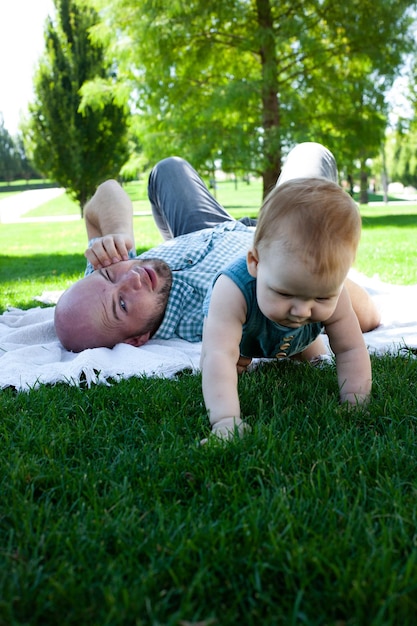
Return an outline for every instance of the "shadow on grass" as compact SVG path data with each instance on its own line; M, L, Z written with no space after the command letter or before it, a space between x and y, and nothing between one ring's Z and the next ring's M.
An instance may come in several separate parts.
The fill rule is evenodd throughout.
M73 276L78 273L81 277L85 267L85 257L81 254L37 254L33 255L28 255L10 256L0 255L0 282L18 281L23 279L28 280L37 280L46 277L50 278L55 277L65 278L65 276Z
M260 207L257 209L251 208L243 204L240 205L236 204L225 204L224 207L227 211L235 217L234 213L235 211L239 213L237 217L250 217L256 219L259 213Z
M24 280L37 280L46 278L49 280L56 277L64 281L66 277L75 279L83 277L86 264L86 260L83 254L56 254L44 253L46 254L24 255L14 256L0 255L0 283ZM146 251L147 248L136 249L138 255Z
M18 309L23 311L35 308L48 308L56 305L52 303L47 303L41 302L34 297L28 298L20 300L14 301L13 303L6 306L0 306L0 315L11 309Z
M368 202L385 202L385 199L383 195L378 193L368 192ZM388 201L391 202L401 203L407 201L407 198L399 197L388 195ZM353 198L356 202L360 202L360 194L356 193L353 194Z
M86 260L83 254L41 254L13 256L0 255L0 316L9 305L24 310L30 308L44 305L35 299L44 291L61 291L77 280L83 277L86 264ZM137 250L138 255L147 249L143 248Z
M362 217L362 223L364 228L369 228L389 226L402 227L417 227L417 214L401 214L397 215L391 214L393 215L377 216L373 217L365 216Z

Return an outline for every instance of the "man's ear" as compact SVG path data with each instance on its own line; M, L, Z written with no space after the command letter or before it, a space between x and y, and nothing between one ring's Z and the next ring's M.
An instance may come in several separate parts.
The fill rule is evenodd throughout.
M255 248L252 248L248 251L247 256L247 267L248 271L251 276L256 278L259 259L257 251Z
M135 347L139 347L143 345L150 340L150 332L147 332L147 333L128 338L123 342L126 343Z

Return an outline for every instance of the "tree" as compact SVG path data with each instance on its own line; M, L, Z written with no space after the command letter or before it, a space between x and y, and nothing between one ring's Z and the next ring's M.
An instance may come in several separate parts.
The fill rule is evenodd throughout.
M18 157L16 151L16 147L12 138L4 125L3 117L0 113L0 180L9 182L15 178L18 171Z
M32 177L38 179L42 177L33 166L26 153L24 142L22 134L18 133L14 138L14 142L16 151L16 155L18 160L19 166L19 176L29 181Z
M221 159L224 170L251 170L263 176L264 194L272 187L281 169L281 154L302 135L306 140L311 134L309 123L316 113L321 117L315 125L316 134L343 136L354 113L369 119L371 104L388 85L411 41L409 9L415 2L400 0L394 4L389 0L353 0L348 3L337 3L327 0L191 0L186 3L175 0L90 0L101 12L103 19L117 38L113 50L126 78L130 81L142 127L142 144L147 155L153 160L177 151L191 159L196 167L211 171L215 159ZM357 90L356 111L347 98L338 98L338 117L331 108L332 100L344 84L346 63L352 68L351 60L357 61L357 86L366 87L366 91ZM367 136L363 136L362 154L374 152L376 141L366 147ZM96 30L96 36L104 36L102 28ZM320 95L321 90L327 96L327 104Z
M389 160L390 164L389 168L392 179L400 182L406 185L417 187L417 59L414 59L410 66L408 87L409 97L409 101L411 105L411 113L409 118L399 118L397 122L396 127L390 136L390 151Z
M336 82L329 78L327 84L322 76L322 87L312 90L307 109L300 107L297 114L307 123L308 133L302 135L296 127L293 138L299 141L307 138L320 141L329 147L337 156L339 170L345 180L358 173L360 180L360 203L368 202L368 161L379 154L387 123L388 106L385 101L386 80L380 80L376 72L372 70L372 66L368 58L345 58L343 64L337 70L339 87L330 91L329 87ZM316 75L316 81L320 76Z
M18 178L24 178L28 180L31 178L40 178L39 173L34 169L25 152L22 135L18 134L14 137L11 136L5 127L2 115L0 113L0 179L9 182Z
M99 108L88 106L81 110L80 89L85 81L98 77L112 81L116 80L115 68L106 62L102 45L92 42L88 31L97 21L97 13L91 8L79 5L75 0L54 0L57 13L56 23L49 17L45 30L46 50L35 75L35 102L29 106L30 120L27 131L35 165L44 174L66 188L67 192L79 202L81 208L103 180L116 177L127 158L127 109L111 100Z

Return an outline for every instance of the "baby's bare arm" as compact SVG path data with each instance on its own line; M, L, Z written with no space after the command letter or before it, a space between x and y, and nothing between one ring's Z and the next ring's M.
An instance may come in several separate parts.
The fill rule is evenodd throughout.
M203 394L213 432L220 437L229 437L236 427L241 430L243 425L240 415L240 406L237 388L237 365L239 358L239 348L242 332L242 326L246 313L246 305L242 293L230 279L224 276L220 276L213 289L209 312L204 324L201 360Z
M352 308L347 290L343 288L335 313L326 325L326 329L331 347L335 355L341 402L347 402L353 405L366 403L370 396L372 384L372 375L370 359L359 324L357 317Z
M370 361L368 352L365 346L364 347L350 350L336 355L336 363L341 402L347 402L353 405L360 405L368 402L370 396L372 384L372 377Z

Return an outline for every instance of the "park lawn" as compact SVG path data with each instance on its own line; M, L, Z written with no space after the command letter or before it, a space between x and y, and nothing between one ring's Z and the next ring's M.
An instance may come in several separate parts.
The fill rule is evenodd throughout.
M81 218L71 221L49 222L28 222L0 225L0 282L2 286L0 298L0 313L8 306L28 308L34 305L33 299L45 290L63 290L82 275L85 265L83 254L86 244L84 223ZM355 267L359 271L369 276L378 275L382 281L400 284L416 284L417 250L415 243L415 229L417 225L417 206L403 203L378 206L360 207L363 218L363 231ZM161 242L161 238L152 219L149 204L144 198L147 186L142 182L126 184L126 189L132 198L134 207L134 227L138 253ZM250 185L239 183L237 193L233 182L218 184L217 196L219 200L236 219L246 215L257 217L257 202L261 195L261 185L258 180ZM28 213L24 218L67 215L77 216L81 212L76 203L63 195Z
M210 432L200 389L201 377L185 372L170 380L137 377L109 386L47 386L21 394L7 388L0 393L0 494L0 624L15 626L95 625L106 626L190 626L282 625L383 626L414 625L417 613L417 443L416 360L409 351L400 356L373 357L374 387L370 406L353 411L337 405L337 379L332 365L321 369L284 362L273 363L239 379L242 410L253 431L241 440L201 447L197 443ZM0 225L0 305L34 306L32 298L45 289L62 289L82 274L84 241L82 220L69 222ZM385 280L407 284L416 283L415 233L417 206L362 207L365 225L356 268ZM139 251L160 241L149 216L135 216L135 229ZM234 194L235 211L247 213L247 205Z

